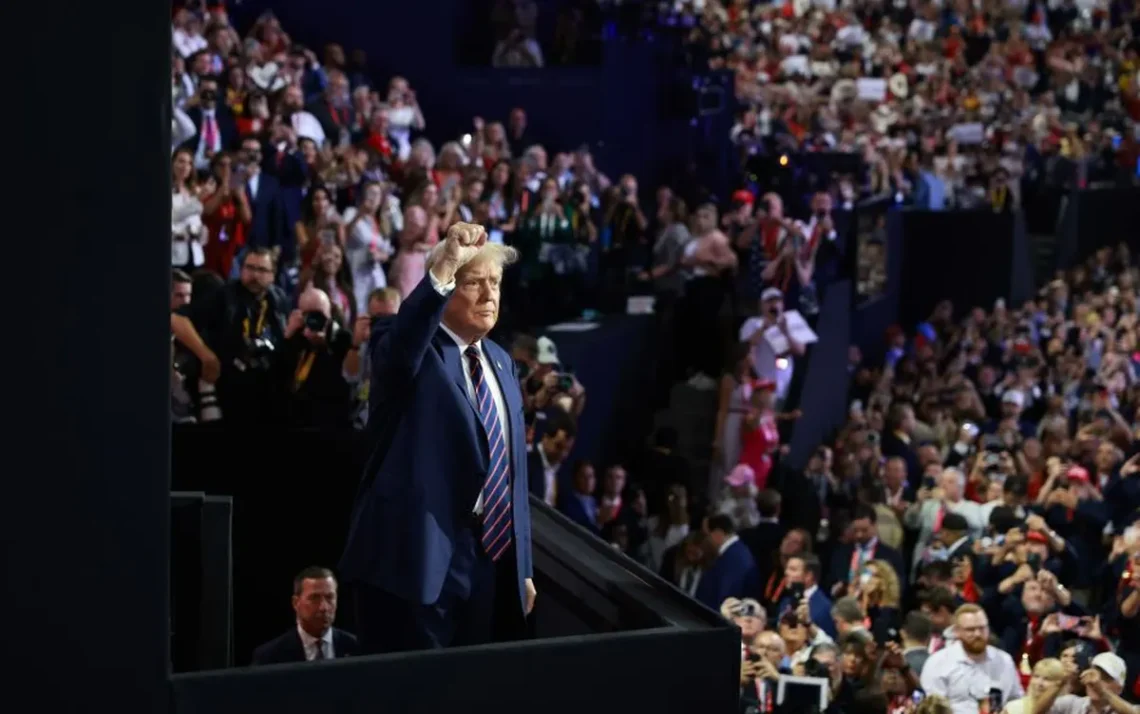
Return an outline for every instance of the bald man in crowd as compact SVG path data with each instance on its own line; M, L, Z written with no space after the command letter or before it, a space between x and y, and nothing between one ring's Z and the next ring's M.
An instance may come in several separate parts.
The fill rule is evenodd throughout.
M282 363L284 372L281 376L285 382L288 395L288 418L291 425L299 427L317 427L342 428L349 424L351 403L349 386L344 378L342 366L346 355L352 346L352 332L337 321L328 295L322 290L309 286L300 296L297 308L290 315L286 324Z

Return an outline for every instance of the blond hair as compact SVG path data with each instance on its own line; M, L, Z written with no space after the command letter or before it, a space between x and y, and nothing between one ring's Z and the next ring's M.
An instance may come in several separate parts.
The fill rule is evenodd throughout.
M878 606L896 608L900 607L900 585L898 576L894 568L886 560L870 560L867 565L879 579L882 585Z
M939 695L932 694L927 696L915 707L914 714L953 714L953 710L948 699Z
M479 263L488 263L501 270L514 263L519 259L519 253L515 248L501 244L488 241L483 245L473 257L458 270L457 274L467 267ZM440 260L446 245L445 239L433 246L425 261L425 270L430 271L436 262Z

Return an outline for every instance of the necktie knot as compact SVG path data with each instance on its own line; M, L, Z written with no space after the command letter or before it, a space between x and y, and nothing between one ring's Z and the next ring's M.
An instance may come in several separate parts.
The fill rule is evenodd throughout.
M478 360L480 355L479 348L474 345L469 345L464 351L465 356L472 360Z

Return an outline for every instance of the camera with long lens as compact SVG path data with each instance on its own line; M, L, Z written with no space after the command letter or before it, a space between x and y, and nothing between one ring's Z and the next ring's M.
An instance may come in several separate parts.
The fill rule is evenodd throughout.
M245 339L245 352L242 361L248 370L267 371L272 367L272 360L275 349L273 342L263 336Z

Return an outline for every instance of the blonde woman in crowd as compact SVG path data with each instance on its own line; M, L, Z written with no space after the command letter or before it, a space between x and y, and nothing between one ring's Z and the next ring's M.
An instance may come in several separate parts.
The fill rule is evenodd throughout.
M1065 679L1065 671L1062 662L1056 658L1046 658L1037 662L1032 671L1032 675L1024 697L1010 702L1003 708L1003 714L1032 714L1034 710L1033 702L1043 696L1050 685L1062 683Z

